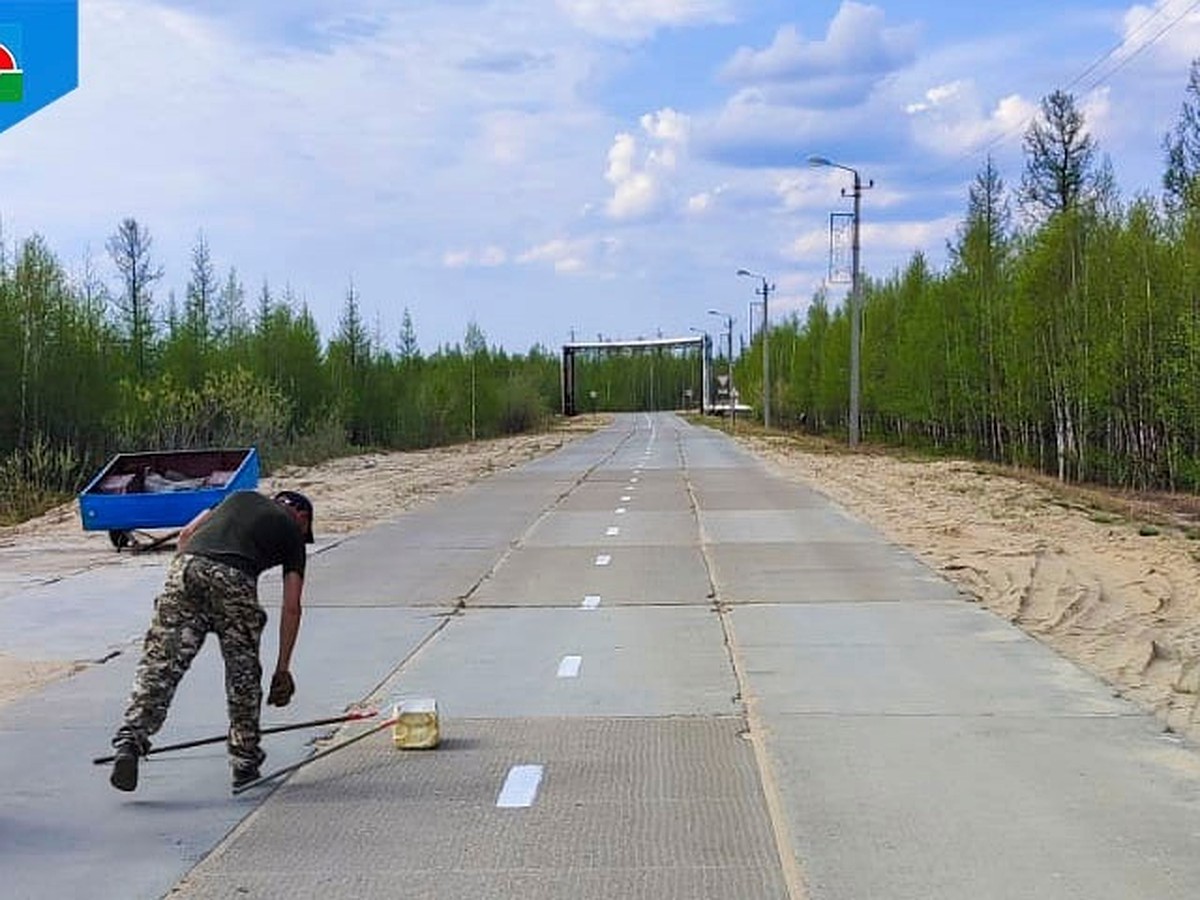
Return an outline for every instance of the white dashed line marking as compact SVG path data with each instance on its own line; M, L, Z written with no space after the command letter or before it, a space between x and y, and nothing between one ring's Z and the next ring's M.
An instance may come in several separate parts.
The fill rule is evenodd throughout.
M620 507L615 510L615 515L624 515L627 511L625 507Z
M598 595L586 595L581 603L581 607L585 609L594 609L598 608L601 602L601 597Z
M622 502L629 502L633 499L631 495L624 495L620 498Z
M569 655L563 657L559 665L557 672L557 677L561 679L566 678L574 678L578 677L582 661L582 657L578 655Z
M536 796L543 772L543 765L516 765L510 769L495 805L500 808L522 808L531 806Z
M639 482L637 477L633 477L629 480L631 484L635 484Z
M610 537L619 535L620 531L619 527L611 526L606 529L606 536Z
M602 554L597 556L595 560L595 566L608 566L611 562L611 555Z

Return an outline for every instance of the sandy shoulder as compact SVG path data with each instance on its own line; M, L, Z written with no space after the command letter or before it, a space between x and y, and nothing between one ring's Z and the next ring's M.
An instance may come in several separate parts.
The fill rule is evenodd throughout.
M1110 684L1115 692L1154 712L1170 729L1200 740L1200 543L1186 523L1149 525L1144 517L1108 512L1032 481L965 461L906 461L884 456L810 453L798 448L794 440L743 436L738 439L785 477L813 487L912 552L983 605Z
M22 659L0 652L0 706L38 689L49 683L73 674L83 668L85 664L59 661L39 661Z

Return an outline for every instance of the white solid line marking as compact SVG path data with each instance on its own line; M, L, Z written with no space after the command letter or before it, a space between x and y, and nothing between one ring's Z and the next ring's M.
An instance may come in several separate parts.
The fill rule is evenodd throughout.
M627 511L625 507L620 507L615 510L615 514L622 515L626 513Z
M611 555L601 554L596 557L595 562L595 566L608 566L611 561Z
M543 772L543 765L513 765L507 776L496 802L498 808L522 808L531 806L536 796Z
M581 606L585 609L596 609L601 604L601 597L598 595L586 595L583 600Z
M582 657L578 655L569 655L563 657L558 667L557 674L557 678L576 678L579 673L582 661Z
M606 529L606 536L618 536L620 532L620 528L615 526L611 526Z

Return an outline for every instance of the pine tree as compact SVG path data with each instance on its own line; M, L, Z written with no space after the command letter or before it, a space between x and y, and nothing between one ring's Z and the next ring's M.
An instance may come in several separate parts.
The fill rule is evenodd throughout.
M420 352L412 318L409 309L405 307L403 314L399 339L398 351L401 362L406 364L416 361L420 358Z
M107 250L122 279L123 290L117 302L137 373L144 377L147 371L148 350L154 333L153 300L152 285L163 277L163 267L152 264L150 253L153 241L148 230L131 217L123 220L117 230L106 242Z
M213 336L213 319L218 288L210 251L205 235L201 230L193 247L191 273L186 289L184 308L184 327L195 342L201 356L206 351Z
M1094 186L1094 165L1096 149L1093 139L1086 131L1084 117L1078 109L1073 95L1057 89L1041 101L1040 114L1026 132L1023 144L1026 156L1026 166L1021 185L1020 198L1024 209L1034 218L1045 218L1074 209L1088 197Z

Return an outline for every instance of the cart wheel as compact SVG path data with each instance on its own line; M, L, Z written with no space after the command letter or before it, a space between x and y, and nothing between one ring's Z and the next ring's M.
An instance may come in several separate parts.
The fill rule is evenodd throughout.
M134 543L133 537L130 532L123 530L110 530L109 532L110 541L118 551Z

